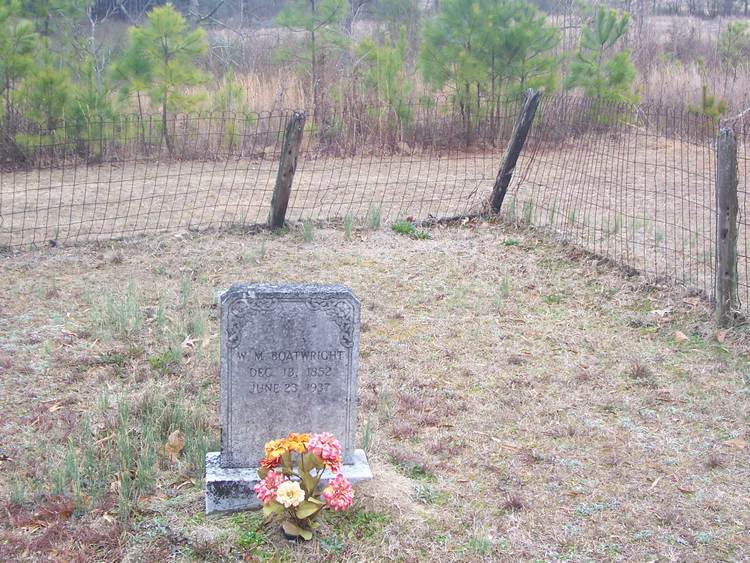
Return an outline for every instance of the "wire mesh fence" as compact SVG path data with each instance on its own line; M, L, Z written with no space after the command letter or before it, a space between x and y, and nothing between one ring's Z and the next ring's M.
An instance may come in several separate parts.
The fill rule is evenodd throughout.
M157 231L258 225L267 222L289 110L247 115L181 115L168 118L129 116L107 122L74 124L51 131L3 132L0 148L0 248L15 250L53 243L104 240ZM574 244L655 277L672 279L712 294L715 268L715 147L718 124L707 117L669 108L607 104L562 94L544 98L516 168L502 211L509 217L545 229ZM410 105L352 107L307 119L286 220L363 219L375 213L384 221L411 218L419 220L484 212L521 103L517 98L463 104L447 100L421 100ZM730 124L738 131L740 184L739 293L743 303L750 302L747 230L749 125L741 120Z
M591 100L559 98L544 99L525 149L507 211L527 222L548 227L567 240L590 251L658 278L670 278L710 292L713 282L715 202L715 160L714 150L716 125L706 117L659 107L637 107L613 104L597 104Z

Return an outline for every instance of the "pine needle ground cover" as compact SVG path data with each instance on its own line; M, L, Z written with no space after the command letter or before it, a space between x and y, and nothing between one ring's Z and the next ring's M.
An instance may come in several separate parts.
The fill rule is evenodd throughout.
M246 560L304 561L741 560L750 557L749 448L750 342L746 328L716 331L705 299L678 288L652 285L639 276L627 276L596 258L541 241L531 232L483 222L429 230L431 238L416 240L384 228L316 226L310 238L301 226L280 234L166 235L98 246L60 248L3 257L0 270L0 560L72 559L149 561ZM202 462L204 452L218 446L218 314L214 293L237 281L338 282L350 285L362 303L358 444L366 449L376 479L357 488L353 509L329 518L314 540L303 545L289 543L253 513L207 518L203 515Z

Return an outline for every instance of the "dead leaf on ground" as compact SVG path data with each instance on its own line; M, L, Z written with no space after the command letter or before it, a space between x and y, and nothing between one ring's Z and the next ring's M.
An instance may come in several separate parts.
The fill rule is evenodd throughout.
M685 342L685 341L689 340L688 336L686 335L681 331L675 331L674 336L674 340L679 343Z
M747 448L748 442L742 439L736 438L737 439L732 439L724 441L723 444L731 448L738 449L743 449Z
M185 446L185 441L184 434L179 430L174 430L169 436L163 448L163 454L169 458L170 462L176 462Z
M726 330L720 330L716 333L715 337L718 343L724 343L725 340L728 333L728 331Z

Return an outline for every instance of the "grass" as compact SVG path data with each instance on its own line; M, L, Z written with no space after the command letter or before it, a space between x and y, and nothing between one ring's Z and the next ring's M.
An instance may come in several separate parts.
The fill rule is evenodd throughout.
M744 524L750 517L744 493L750 474L746 461L747 362L750 340L746 327L734 328L719 344L709 305L674 288L622 273L577 251L549 245L530 231L486 223L436 229L432 243L421 245L389 229L367 232L342 246L340 234L320 225L312 242L301 246L298 233L196 235L187 241L167 235L113 244L123 262L100 261L98 247L61 248L5 257L0 265L0 404L4 423L0 427L0 551L2 559L179 560L373 561L399 559L416 561L671 559L744 560L750 557ZM361 301L362 328L359 361L357 447L365 447L376 479L357 486L354 511L327 515L318 539L308 544L290 544L255 514L203 517L202 476L205 451L219 447L219 312L211 293L234 282L254 280L348 284ZM170 433L181 430L186 446L173 461L163 449ZM25 291L35 280L54 280L57 294ZM676 330L689 337L675 342Z
M393 223L391 227L394 232L398 234L407 236L414 239L423 240L432 238L429 232L417 229L413 223L406 221L398 221Z
M374 206L370 206L367 212L365 221L368 227L372 230L378 230L381 225L381 208Z
M305 243L309 243L313 242L315 237L314 230L314 223L308 220L303 222L303 239Z

